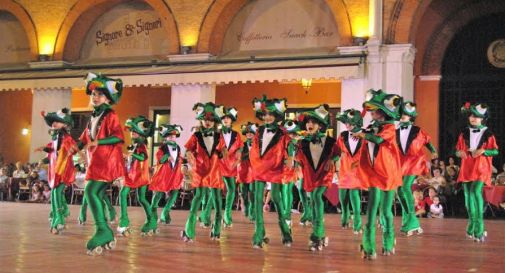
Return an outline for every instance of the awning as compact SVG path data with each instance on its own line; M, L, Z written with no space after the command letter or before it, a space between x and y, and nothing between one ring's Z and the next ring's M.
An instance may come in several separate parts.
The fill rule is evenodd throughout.
M248 61L190 63L137 65L120 67L65 67L57 69L15 71L0 73L0 91L11 90L70 88L84 88L83 78L88 72L101 73L113 77L121 77L126 87L139 86L160 86L198 84L224 84L233 83L287 81L299 81L303 78L309 78L315 80L337 80L359 78L363 78L363 56L353 56L349 57L343 57L304 59L267 60L256 60L252 59Z

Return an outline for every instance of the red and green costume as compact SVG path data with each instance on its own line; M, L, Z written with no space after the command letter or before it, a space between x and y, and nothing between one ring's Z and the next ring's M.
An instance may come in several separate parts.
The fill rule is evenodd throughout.
M162 211L160 219L162 223L169 224L171 223L170 211L178 196L179 190L182 186L183 180L182 165L184 160L182 156L180 147L173 141L165 140L163 145L160 146L156 154L156 160L157 164L149 188L153 192L153 196L151 204L152 216L156 221L158 218L157 210L160 199L161 200L164 196L166 192L168 196L165 205ZM164 138L169 135L174 135L179 136L183 128L178 125L163 124L160 128L160 136Z
M457 181L463 185L465 196L465 205L467 209L469 217L467 228L467 236L473 238L479 242L484 242L486 235L483 217L484 202L483 198L482 191L484 185L491 185L492 165L492 157L498 155L498 146L494 135L490 129L483 125L478 126L470 126L466 128L460 133L456 146L456 155L461 158L461 166ZM478 104L472 105L466 104L462 109L463 114L470 115L480 118L486 121L488 117L488 107L483 104ZM485 150L482 154L475 157L472 156L472 152L480 149ZM462 158L464 153L467 158Z
M410 236L416 231L422 233L421 227L415 213L414 198L412 192L412 185L418 175L424 175L428 173L428 169L426 159L423 148L427 148L433 155L437 154L436 150L430 141L429 135L419 127L412 124L417 115L415 103L409 102L404 102L401 109L402 115L406 115L410 117L410 121L406 122L400 122L399 128L396 131L396 138L398 146L400 149L400 160L401 160L403 180L402 185L398 190L398 195L402 209L402 224L400 231Z
M252 169L249 158L249 154L252 143L252 139L247 139L243 143L240 165L239 163L237 170L238 174L237 178L237 182L239 185L239 190L243 201L244 211L245 216L249 218L252 221L254 221L253 212L254 205L253 200L250 195L254 192L254 187L253 189L254 181L252 171ZM257 125L250 122L241 126L242 135L249 133L255 134L257 129Z

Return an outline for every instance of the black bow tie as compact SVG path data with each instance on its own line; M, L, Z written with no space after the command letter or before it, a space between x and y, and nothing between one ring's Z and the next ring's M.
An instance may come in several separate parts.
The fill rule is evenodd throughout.
M208 132L210 133L203 133L203 136L206 137L212 136L215 134L212 132Z
M408 129L408 126L400 126L400 129L403 130Z
M172 147L171 149L172 151L176 151L177 150L176 147Z
M277 131L274 129L266 129L266 132L270 133L274 133Z
M310 142L314 144L322 144L321 138L315 137L311 139Z
M473 129L472 131L473 133L477 133L481 131L481 129Z

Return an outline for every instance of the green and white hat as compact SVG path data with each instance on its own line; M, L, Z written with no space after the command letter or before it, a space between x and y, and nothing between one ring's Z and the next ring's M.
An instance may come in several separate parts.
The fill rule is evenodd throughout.
M394 94L388 94L381 90L377 90L369 89L366 94L365 101L362 106L368 111L378 110L379 109L383 111L386 115L395 120L399 120L400 116L400 110L402 102L402 97L398 95Z
M401 110L401 115L406 115L412 118L416 118L417 117L416 104L410 101L405 101L407 102L402 103Z
M468 116L473 115L476 117L486 119L489 117L488 108L487 104L481 103L477 103L472 105L470 102L466 102L461 109L461 113Z
M231 118L234 123L236 121L238 116L238 112L236 108L235 107L231 107L229 108L224 108L224 115L220 118L223 118L227 116Z
M121 79L115 79L109 78L100 74L89 73L85 79L86 85L86 94L90 95L94 89L102 92L110 101L110 104L117 104L122 94L123 88L123 84Z
M301 129L298 123L294 120L286 120L283 126L287 133L293 133L295 134L301 131Z
M343 112L339 113L336 117L337 120L343 123L347 123L352 125L355 127L361 128L363 125L363 119L361 115L361 112L355 109L348 109Z
M224 107L221 105L217 105L211 102L208 102L204 104L202 103L198 103L194 105L193 110L196 114L196 119L199 120L212 120L216 122L220 122L222 117L225 115L224 112Z
M158 128L159 134L162 138L164 138L170 135L174 135L178 138L183 130L182 126L174 124L163 124Z
M241 125L241 131L242 135L246 135L247 133L251 133L255 134L257 130L258 126L257 124L250 122L249 122L246 124Z
M313 110L305 112L298 117L299 121L305 124L309 119L313 119L317 121L322 127L326 128L330 123L330 119L329 106L326 104L322 104ZM304 127L304 125L301 126Z
M263 118L266 113L270 113L274 115L278 121L283 120L284 118L284 114L286 110L287 106L287 101L285 98L281 99L267 99L265 94L262 99L254 98L252 103L253 103L254 108L257 119L263 120Z
M45 121L48 126L51 127L53 122L60 122L65 124L70 127L73 127L74 123L72 118L71 115L71 111L67 108L62 108L62 109L56 112L51 112L47 113L44 111L40 112Z
M154 123L143 116L136 116L138 117L131 118L127 120L125 124L125 128L140 135L144 137L150 137L153 135L154 131Z

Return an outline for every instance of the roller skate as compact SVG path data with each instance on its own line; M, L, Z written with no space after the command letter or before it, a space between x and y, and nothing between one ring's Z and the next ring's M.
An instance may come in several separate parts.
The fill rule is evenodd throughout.
M320 251L324 250L323 249L323 244L321 240L312 240L312 238L309 242L309 250L313 252Z
M117 233L122 236L127 237L129 237L130 236L132 232L129 226L122 227L118 226L117 229Z
M388 250L387 250L383 248L382 249L382 255L385 256L391 256L395 254L395 248L393 247L392 249Z
M220 234L215 234L212 232L210 232L210 239L213 241L219 241L220 239Z
M116 246L116 239L114 238L112 230L107 226L103 227L97 227L95 234L92 239L88 241L87 246L87 254L92 256L97 255L101 255L104 250L113 250Z
M61 234L64 229L65 229L65 225L59 224L58 224L53 227L51 227L50 232L55 235Z
M343 228L341 229L349 229L350 227L350 223L346 222L348 223L342 223L341 227Z
M377 259L377 255L375 251L365 251L363 245L360 245L360 251L364 260L373 260Z
M420 227L416 227L418 228L411 229L407 231L401 232L408 237L409 237L415 234L421 234L423 233L423 229Z
M282 243L285 247L291 247L293 242L292 238L291 237L290 235L288 238L283 238Z
M183 241L187 243L193 243L193 241L187 234L183 229L180 233L180 236Z
M358 230L353 230L353 234L356 235L362 234L363 232L363 230L361 229L356 229Z
M264 245L268 245L270 243L270 239L268 237L264 237L261 242L253 242L253 248L258 249L264 248L263 247Z
M86 219L80 216L77 218L78 225L82 225L81 226L85 225L86 221Z
M201 227L205 229L209 228L212 226L210 225L212 224L208 223L201 222L200 224L200 228Z
M486 239L487 235L487 231L484 231L482 235L480 236L473 236L474 241L480 243L484 243Z
M310 220L306 220L304 221L300 221L299 225L307 227L312 226L312 222Z

